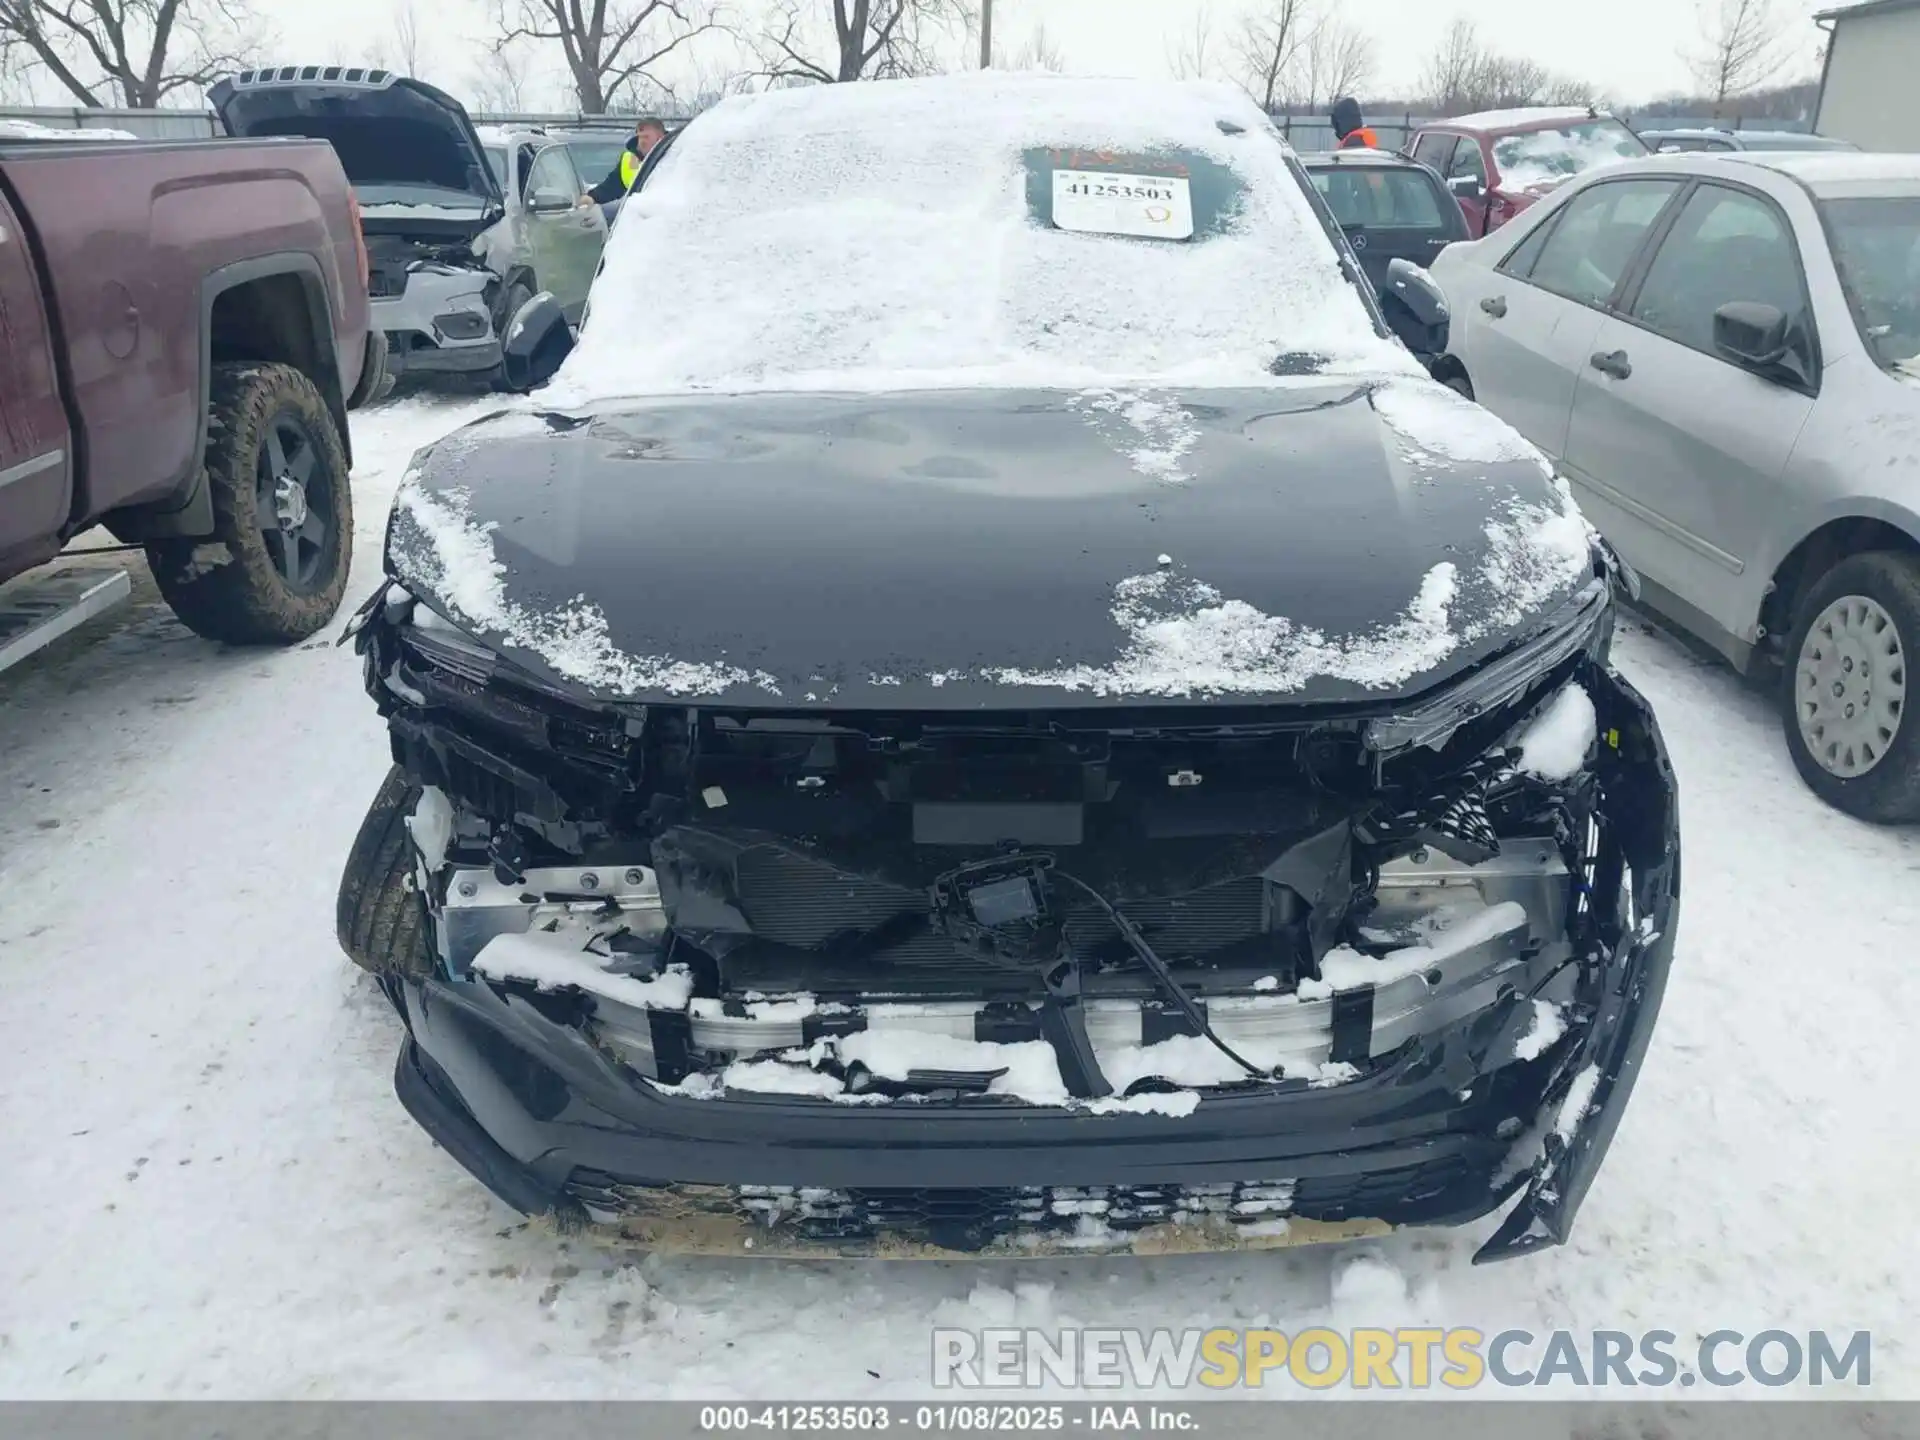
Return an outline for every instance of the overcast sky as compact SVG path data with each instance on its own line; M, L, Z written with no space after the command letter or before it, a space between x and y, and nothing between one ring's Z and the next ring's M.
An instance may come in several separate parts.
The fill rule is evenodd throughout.
M1372 91L1403 94L1412 86L1434 42L1456 15L1474 20L1488 43L1591 82L1616 103L1627 104L1691 85L1685 57L1699 49L1701 28L1695 0L1358 0L1346 0L1339 13L1374 37L1377 62ZM488 0L253 0L279 34L273 57L285 63L339 61L396 60L395 13L410 2L421 21L420 72L466 98L475 74L475 58L490 33ZM1262 0L995 0L996 32L1016 52L1036 25L1043 25L1072 72L1165 77L1170 49L1209 16L1219 52L1241 14ZM1819 36L1809 16L1841 0L1770 0L1784 23L1783 46L1793 58L1781 79L1816 74ZM559 100L560 67L548 55L541 66L539 102ZM736 14L751 15L764 10L766 0L729 0ZM722 65L721 41L693 59ZM825 10L827 0L807 0Z

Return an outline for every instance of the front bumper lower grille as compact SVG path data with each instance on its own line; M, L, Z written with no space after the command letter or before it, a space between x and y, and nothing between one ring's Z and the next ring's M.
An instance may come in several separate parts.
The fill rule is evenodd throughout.
M1443 1208L1473 1173L1467 1158L1455 1152L1426 1163L1348 1176L1168 1185L838 1189L760 1186L649 1186L629 1184L597 1171L576 1169L566 1187L568 1195L604 1224L699 1215L809 1243L867 1245L883 1235L950 1251L1123 1246L1130 1235L1162 1227L1202 1226L1248 1238L1281 1235L1293 1221L1340 1222Z

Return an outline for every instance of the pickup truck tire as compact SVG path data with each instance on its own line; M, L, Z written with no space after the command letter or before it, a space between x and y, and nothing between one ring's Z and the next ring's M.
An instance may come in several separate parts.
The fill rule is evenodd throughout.
M435 961L428 941L423 906L415 885L415 851L406 823L420 797L419 787L409 784L398 766L391 768L360 827L344 867L336 901L336 932L340 946L355 964L377 977L422 978L432 973Z
M187 626L202 637L231 644L289 644L313 635L337 614L349 575L353 524L348 465L332 416L317 388L304 373L286 364L244 362L213 367L205 467L216 522L212 539L176 539L150 543L146 552L162 597Z
M1872 551L1847 557L1822 576L1800 600L1787 648L1780 696L1788 748L1805 783L1828 804L1871 823L1895 824L1920 820L1920 668L1920 554Z

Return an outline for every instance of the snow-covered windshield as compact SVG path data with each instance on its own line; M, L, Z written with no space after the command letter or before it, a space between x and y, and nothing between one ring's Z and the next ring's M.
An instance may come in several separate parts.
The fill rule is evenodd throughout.
M1827 199L1819 201L1842 285L1860 327L1880 364L1920 379L1920 196L1898 197Z
M1616 119L1604 117L1504 136L1493 143L1494 157L1503 186L1514 189L1555 184L1608 163L1649 154L1649 148L1631 129Z
M987 385L1087 386L1139 382L1268 383L1281 356L1325 370L1407 371L1412 358L1378 332L1312 207L1289 153L1258 108L1227 88L992 73L775 92L725 101L689 125L610 237L580 343L543 400L556 404L702 389L874 390Z

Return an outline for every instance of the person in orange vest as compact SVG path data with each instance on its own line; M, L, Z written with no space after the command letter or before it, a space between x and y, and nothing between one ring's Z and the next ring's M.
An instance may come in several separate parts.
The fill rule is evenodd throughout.
M1376 132L1366 125L1358 101L1350 96L1337 99L1330 114L1337 149L1365 148L1380 149L1381 145Z

